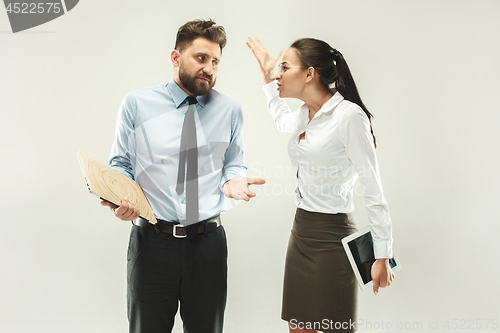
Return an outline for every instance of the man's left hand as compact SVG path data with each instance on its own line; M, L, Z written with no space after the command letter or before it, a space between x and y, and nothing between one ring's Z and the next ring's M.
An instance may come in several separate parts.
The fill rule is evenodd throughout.
M250 199L256 196L256 194L250 191L248 187L249 185L254 184L261 185L265 183L265 180L260 178L235 177L229 181L224 184L223 188L223 192L226 197L235 199L236 200L244 200L248 202Z

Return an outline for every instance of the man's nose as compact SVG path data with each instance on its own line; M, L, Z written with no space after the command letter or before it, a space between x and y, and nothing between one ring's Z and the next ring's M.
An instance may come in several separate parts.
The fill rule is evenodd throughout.
M204 66L203 71L205 73L211 75L213 74L213 71L214 67L212 63L210 62L209 62Z

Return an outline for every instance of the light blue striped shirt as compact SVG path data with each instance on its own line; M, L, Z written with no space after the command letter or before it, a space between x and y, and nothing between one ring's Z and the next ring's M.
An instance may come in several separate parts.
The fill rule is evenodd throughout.
M169 221L182 221L186 219L186 201L185 192L179 196L176 192L181 134L185 114L188 108L187 95L172 79L169 83L135 90L127 94L120 105L115 138L108 163L112 168L138 182L142 188L157 218ZM199 221L204 220L218 214L226 209L225 197L222 192L222 187L225 182L237 176L245 177L243 134L243 118L241 108L237 102L212 89L208 94L197 97L195 117L198 147Z

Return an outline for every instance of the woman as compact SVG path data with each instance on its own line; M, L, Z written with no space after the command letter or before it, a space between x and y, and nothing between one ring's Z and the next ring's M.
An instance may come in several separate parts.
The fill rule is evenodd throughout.
M258 39L249 39L247 43L259 63L269 110L279 131L292 133L288 148L294 171L296 213L292 229L286 257L283 298L282 319L288 321L290 332L316 332L317 328L325 332L355 332L357 287L353 273L340 241L344 237L356 231L356 227L352 218L353 204L353 187L358 177L362 186L365 202L374 240L374 251L376 260L371 269L375 295L382 288L390 285L394 277L388 261L392 256L391 224L387 204L383 195L375 152L376 142L371 126L372 116L362 102L346 62L342 54L323 41L307 38L298 40L284 53L278 74L274 76L273 71L282 52L272 59ZM298 111L292 112L284 100L285 97L301 99L304 103Z

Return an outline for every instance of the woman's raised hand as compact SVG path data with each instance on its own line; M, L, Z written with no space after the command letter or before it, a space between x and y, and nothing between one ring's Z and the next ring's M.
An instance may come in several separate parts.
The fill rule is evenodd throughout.
M279 59L284 51L280 51L276 57L271 57L262 44L258 38L253 39L249 37L246 43L256 58L259 64L261 71L262 76L265 84L272 82L275 79L274 70Z

